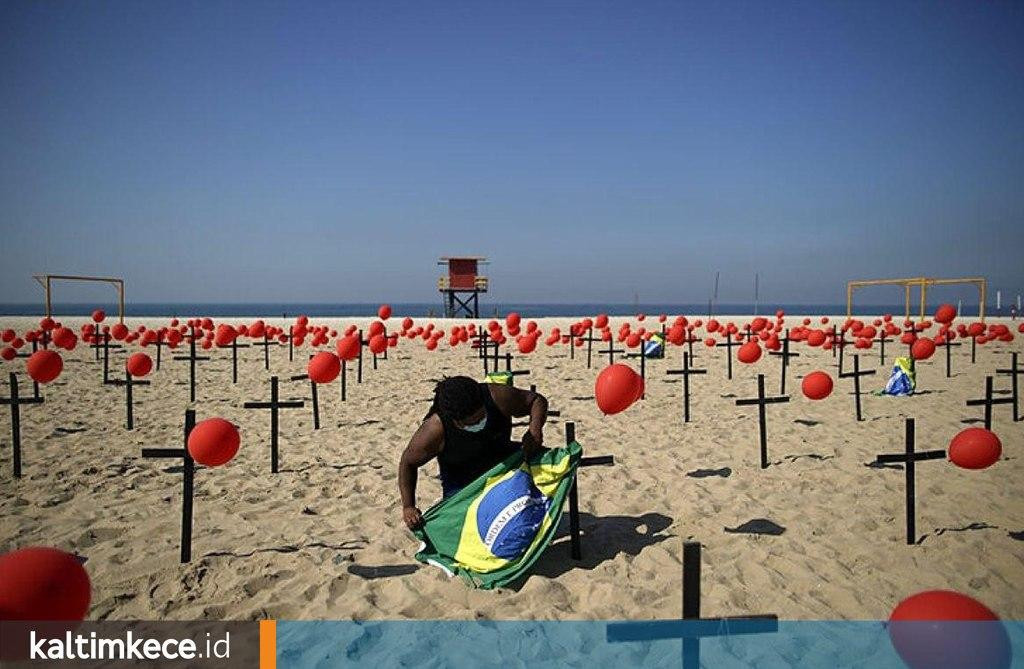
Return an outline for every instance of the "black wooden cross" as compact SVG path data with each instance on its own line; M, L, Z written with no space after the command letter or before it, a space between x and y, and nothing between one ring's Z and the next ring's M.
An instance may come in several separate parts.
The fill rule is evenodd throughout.
M997 374L1007 374L1011 376L1012 390L1013 420L1015 422L1021 421L1024 417L1019 416L1019 410L1018 377L1024 373L1024 368L1018 367L1018 353L1014 351L1011 355L1012 363L1010 369L996 369Z
M294 346L294 326L290 324L288 332L288 348L289 362L293 362Z
M620 353L625 354L625 349L616 349L614 346L614 338L610 335L607 341L608 347L603 351L599 351L600 354L608 354L608 366L614 364L614 358L615 354Z
M320 429L320 419L317 384L309 379L308 373L306 374L295 375L290 377L290 381L310 380L311 392L311 398L314 430ZM311 355L308 357L312 358L314 356Z
M180 562L183 564L191 561L191 550L195 463L188 449L188 438L195 425L195 411L189 408L185 414L184 437L183 448L143 448L141 454L142 458L181 458L183 465L182 519L180 549Z
M530 370L512 370L512 363L513 357L511 352L506 352L504 356L505 360L505 373L511 375L513 381L515 376L521 376L530 375Z
M32 353L16 353L16 357L21 358L29 358L34 353L38 351L37 342L33 341L32 344ZM41 397L39 383L33 379L32 381L33 391L33 398L37 398Z
M610 643L659 640L678 638L682 640L682 665L684 669L699 669L701 665L700 656L700 642L702 638L754 634L774 633L778 631L778 615L771 614L702 618L700 614L701 564L701 546L700 542L684 541L683 547L682 602L682 619L610 623L606 626L606 641Z
M357 362L357 384L361 384L363 375L363 349L369 343L368 340L364 339L363 330L359 329L357 335L359 344Z
M156 339L150 343L156 347L155 369L160 371L161 365L161 353L163 348L166 347L170 348L170 346L164 339L164 334L158 332Z
M39 404L44 402L43 397L19 398L18 380L16 373L12 372L9 375L9 386L10 396L6 398L0 398L0 405L9 405L11 409L12 451L13 473L16 478L21 478L21 445L20 422L20 405Z
M108 331L101 334L103 345L102 343L103 355L103 385L113 385L117 383L109 378L109 353L111 349L117 349L124 348L119 344L110 344L111 335Z
M974 364L976 363L977 337L978 336L971 336L971 363Z
M838 372L841 376L844 371L844 355L845 347L852 343L845 338L845 332L839 332L838 339L835 339L835 326L833 326L833 331L834 335L833 340L833 351L838 347Z
M579 514L578 471L574 476L573 482L569 490L570 542L571 557L578 561L582 559ZM577 468L595 466L614 466L614 455L603 456L581 457ZM565 422L565 429L566 445L570 444L575 441L575 422Z
M150 381L142 380L135 380L129 371L126 370L124 380L114 379L109 382L113 385L119 385L124 386L125 390L126 408L126 430L134 430L133 393L133 386L150 385Z
M766 405L774 403L788 403L791 399L787 396L765 397L764 374L758 374L758 397L749 399L739 399L734 402L738 406L757 405L759 413L759 436L761 469L768 468L767 437L766 414Z
M957 347L962 346L960 342L953 343L948 332L944 338L944 342L946 357L946 378L951 378L951 347Z
M717 342L716 347L727 347L727 377L730 381L732 378L733 362L733 357L732 350L734 346L738 346L739 342L735 342L731 334L727 334L724 342L718 343Z
M627 358L639 358L640 362L640 375L643 382L643 387L644 389L639 399L645 399L646 391L646 347L647 341L641 339L639 346L639 353L627 353L622 357Z
M986 430L991 430L992 422L992 406L999 404L1013 404L1015 401L1015 397L993 398L993 376L986 376L986 385L985 398L969 400L966 403L967 406L979 406L984 405L984 424ZM1014 416L1015 421L1017 416Z
M549 408L546 415L549 417L560 417L560 411L556 410L552 410ZM537 388L535 384L530 384L530 392L535 393L537 392ZM522 423L518 426L528 425L528 423Z
M238 348L247 348L251 346L248 344L238 344L238 337L232 337L230 345L232 358L232 383L236 385L238 377L238 369L237 365L238 361Z
M690 375L698 375L707 373L707 369L698 369L690 367L690 356L688 352L683 352L683 365L682 369L676 370L667 370L665 374L672 375L683 375L683 381L684 417L684 422L690 422Z
M840 378L853 378L854 382L854 389L856 413L856 417L857 421L862 421L861 402L861 390L860 377L865 376L870 376L875 374L876 370L869 370L861 371L859 365L859 354L854 354L854 367L853 372L839 374Z
M270 371L270 365L269 348L272 346L278 346L280 345L278 341L270 339L268 333L264 330L262 341L253 342L252 346L259 346L263 348L264 354L265 370Z
M346 390L347 382L347 359L341 359L340 382L340 398L342 402L346 401L347 388Z
M942 459L946 457L946 450L936 450L921 452L915 452L915 419L907 417L905 425L905 453L881 454L877 456L876 462L881 464L890 463L902 463L905 469L906 485L906 541L908 545L913 545L916 541L915 510L915 468L917 462L929 460Z
M885 366L885 345L888 338L887 334L883 331L879 333L879 338L872 340L874 343L878 343L880 348L880 365Z
M588 329L586 338L585 336L580 338L587 342L587 367L589 370L592 366L592 360L593 346L594 342L603 342L603 337L593 337L593 327Z
M202 361L209 360L210 356L201 356L197 355L196 342L196 329L193 325L189 346L189 354L184 356L174 356L174 360L189 360L190 402L196 402L196 361Z
M796 357L800 357L799 353L790 352L790 346L789 329L787 328L784 338L781 341L782 347L782 351L769 351L769 355L779 356L781 360L780 394L784 395L786 392L786 383L788 363L789 358Z
M272 473L278 473L278 460L279 409L300 408L304 406L304 401L279 401L278 376L272 376L270 380L271 386L271 396L269 402L244 402L243 409L270 409L271 467Z
M488 331L484 328L479 328L475 344L476 355L478 359L482 359L485 377L490 371L490 350L493 346L495 352L494 371L497 371L497 360L498 344L491 339Z

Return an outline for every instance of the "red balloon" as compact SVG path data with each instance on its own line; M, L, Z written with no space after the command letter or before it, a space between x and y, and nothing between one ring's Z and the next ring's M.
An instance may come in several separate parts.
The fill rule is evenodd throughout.
M618 363L607 367L598 375L595 386L595 396L598 407L606 415L613 415L623 411L635 402L641 395L644 389L643 379L631 367Z
M8 346L0 350L0 357L6 361L10 361L14 360L17 356L17 352L12 346Z
M762 350L759 344L755 341L748 341L739 347L737 354L737 357L740 362L751 364L759 360L762 354Z
M939 323L947 324L952 322L956 316L956 308L949 304L944 304L939 306L934 315L934 320Z
M377 334L370 337L368 346L371 352L375 354L381 354L387 349L387 338L382 334Z
M116 323L111 329L111 334L114 339L119 341L123 341L128 334L128 328L122 323Z
M527 354L531 353L535 350L537 343L537 337L535 336L527 335L520 338L518 342L518 347L521 354Z
M26 368L27 372L32 379L38 383L45 384L55 380L61 373L63 366L63 362L60 355L53 351L44 349L37 351L30 356L27 361Z
M328 351L324 351L316 354L309 361L307 367L307 372L310 380L315 383L320 384L324 384L332 382L339 374L341 370L341 359L336 355Z
M91 598L91 587L88 575L78 559L73 555L53 548L43 547L28 547L0 555L0 620L43 621L81 621L88 611Z
M820 400L826 398L831 394L833 387L833 380L826 372L820 371L816 371L808 374L803 378L801 386L803 394L808 398L812 400Z
M392 310L391 306L386 304L382 304L379 308L377 313L379 319L384 320L388 320L392 314Z
M126 362L126 369L134 378L142 378L149 374L153 365L152 359L145 353L138 352L130 356Z
M597 315L594 321L594 326L598 328L598 329L602 329L608 326L608 316L604 313Z
M240 436L236 427L228 421L222 418L210 418L197 423L189 435L187 442L188 451L195 461L206 466L218 466L224 464L233 458L239 449L240 443Z
M105 312L101 309L97 309L92 312L91 318L95 323L99 323L105 320L106 316Z
M807 336L806 342L809 346L816 347L820 346L825 342L826 336L822 330L816 329L810 331Z
M360 341L358 334L350 334L338 340L336 348L338 357L343 360L348 361L356 359L359 355Z
M892 644L903 661L912 669L921 669L928 667L959 668L987 667L1000 668L1009 666L1011 654L1008 636L997 615L983 604L968 596L951 590L931 590L915 594L901 601L891 613L887 627Z
M961 431L951 440L948 452L949 459L955 464L966 469L983 469L993 464L1000 458L1002 449L1000 439L992 432L980 427L971 427Z
M927 337L919 337L911 346L911 354L914 360L925 360L929 358L934 354L936 347L934 341Z

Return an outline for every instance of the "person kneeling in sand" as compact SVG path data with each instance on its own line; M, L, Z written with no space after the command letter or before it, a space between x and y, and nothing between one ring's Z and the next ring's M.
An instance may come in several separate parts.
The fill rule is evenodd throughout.
M410 530L422 526L422 515L416 504L416 489L418 469L436 457L439 463L443 498L447 498L495 466L521 447L526 457L530 457L543 448L543 427L546 420L548 403L545 397L535 392L518 389L507 385L480 383L468 377L458 376L443 379L435 387L433 404L403 453L399 465L399 488L403 509L403 518ZM520 444L512 441L512 417L530 416L529 427Z

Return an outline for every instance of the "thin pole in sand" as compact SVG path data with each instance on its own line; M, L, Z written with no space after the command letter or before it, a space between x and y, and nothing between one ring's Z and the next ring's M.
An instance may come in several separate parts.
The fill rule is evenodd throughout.
M258 341L253 343L254 346L259 346L263 348L263 352L265 368L266 372L270 370L270 365L269 348L272 346L280 346L278 342L270 340L268 333L264 330L262 341Z
M887 335L883 332L881 332L878 339L871 340L876 343L879 343L880 349L880 365L885 366L885 346L887 339Z
M790 352L790 346L789 329L787 328L783 339L781 340L782 344L782 350L778 352L774 351L769 351L769 355L779 356L781 359L780 394L784 395L786 392L786 374L788 366L788 359L794 357L799 357L800 353L794 353Z
M856 419L858 422L862 421L861 402L861 389L860 378L863 376L870 376L875 374L877 370L869 370L861 371L859 365L859 354L854 354L854 367L853 372L840 374L840 378L853 378L854 382L854 389L856 413Z
M690 383L689 379L690 375L699 375L708 373L706 369L698 369L690 367L690 357L688 353L683 351L683 365L682 369L676 370L667 370L665 374L672 375L682 375L683 380L684 418L684 423L690 422Z
M111 385L123 385L125 389L126 413L126 430L134 430L133 393L134 386L143 386L150 385L150 381L140 380L136 380L126 368L124 380L111 380Z
M291 381L310 380L311 392L311 399L313 418L314 430L320 430L320 418L317 383L311 380L308 374L301 374L289 377ZM314 356L311 355L308 357L312 358Z
M731 381L733 374L733 363L732 365L733 356L732 351L733 347L738 345L738 343L734 341L731 334L727 334L724 342L718 343L714 346L719 347L727 347L727 378Z
M993 406L1001 404L1015 404L1015 397L993 398L993 376L986 376L986 384L985 397L981 399L966 400L966 406L984 406L984 425L986 430L991 430ZM1016 415L1013 419L1016 420Z
M366 344L369 342L365 340L364 341L363 332L360 328L358 331L359 348L358 349L357 378L357 384L361 384L363 375L363 349Z
M949 332L947 333L944 339L945 352L946 356L946 378L951 378L951 347L957 347L962 346L960 342L952 343Z
M1009 369L996 369L997 374L1007 374L1011 376L1012 390L1013 420L1015 423L1023 419L1019 414L1019 386L1018 377L1024 373L1024 368L1018 367L1018 353L1014 351L1011 355L1011 365Z
M278 451L279 417L279 410L304 407L304 401L279 401L279 388L277 375L270 378L271 390L271 397L269 402L244 402L243 409L270 409L271 467L272 473L277 473L279 460Z
M238 344L237 337L233 337L230 344L232 359L232 383L237 385L238 373L238 369L237 365L238 361L238 348L247 348L251 346L247 344Z
M915 508L915 468L917 462L929 460L942 459L946 457L946 450L935 450L923 452L915 452L915 419L907 417L905 425L905 453L881 454L877 456L876 462L881 464L890 463L900 463L904 465L906 485L906 544L913 545L916 541Z
M119 349L123 348L120 344L110 344L111 336L109 332L102 333L103 345L103 385L113 385L117 382L112 381L109 376L109 353L111 349Z
M142 448L142 458L182 458L183 470L182 519L180 549L180 562L183 564L191 561L191 550L195 463L188 450L188 438L195 425L195 411L190 409L185 412L184 439L184 447L180 449L162 448Z
M9 405L11 409L12 453L13 474L15 478L21 478L22 469L21 463L20 405L40 404L44 402L42 397L20 398L19 394L17 374L12 371L9 375L9 390L10 394L8 398L0 398L0 405Z
M787 396L765 397L764 374L758 374L758 394L757 398L745 399L739 399L734 402L738 406L758 405L759 425L760 463L761 469L768 468L767 434L766 417L766 408L767 404L778 403L788 403L791 399Z
M678 620L662 620L610 623L606 626L606 641L610 643L675 639L682 639L682 666L686 669L699 669L701 665L700 656L700 640L705 637L711 637L774 633L778 631L778 619L776 614L760 614L739 616L700 618L701 582L701 543L684 541L682 568L682 618Z
M201 356L197 355L196 342L196 329L193 325L190 340L189 354L184 356L174 356L174 360L189 360L190 402L196 402L196 365L197 361L202 361L209 360L210 356Z

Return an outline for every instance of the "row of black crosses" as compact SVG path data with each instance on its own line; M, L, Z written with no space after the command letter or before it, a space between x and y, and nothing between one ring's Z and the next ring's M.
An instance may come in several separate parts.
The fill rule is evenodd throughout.
M112 377L110 373L110 351L123 348L121 344L113 343L109 332L98 333L91 346L94 350L96 360L102 360L102 384L125 387L126 429L134 430L134 387L150 385L150 381L137 379L126 370L123 379ZM39 384L33 381L33 397L20 397L17 374L12 372L9 378L10 397L0 397L0 405L9 405L11 409L12 447L12 461L14 477L20 478L22 473L20 407L24 405L41 404L45 401L39 391ZM272 471L277 473L279 409L296 408L292 402L282 402L276 399L278 380L275 375L271 380L271 402L247 402L245 408L271 409L271 455ZM177 360L188 360L190 371L190 401L194 403L196 395L196 362L210 360L209 356L197 355L195 328L193 328L188 354L173 357ZM357 383L362 383L363 348L370 343L359 330L360 345L357 361ZM253 345L264 347L265 368L269 370L269 347L284 345L265 336ZM235 340L227 348L232 348L232 380L237 383L237 349L250 347ZM314 423L314 428L319 430L319 408L317 384L311 382ZM346 382L347 362L343 360L340 375L341 400L346 402ZM160 367L162 347L169 345L161 339L153 344L157 346L156 369ZM377 369L379 355L373 354L373 368ZM289 357L293 359L293 347L289 336ZM298 375L293 380L306 379L309 375ZM37 351L39 342L33 341L33 352ZM380 358L387 359L386 349ZM28 357L30 353L23 353L18 357Z

